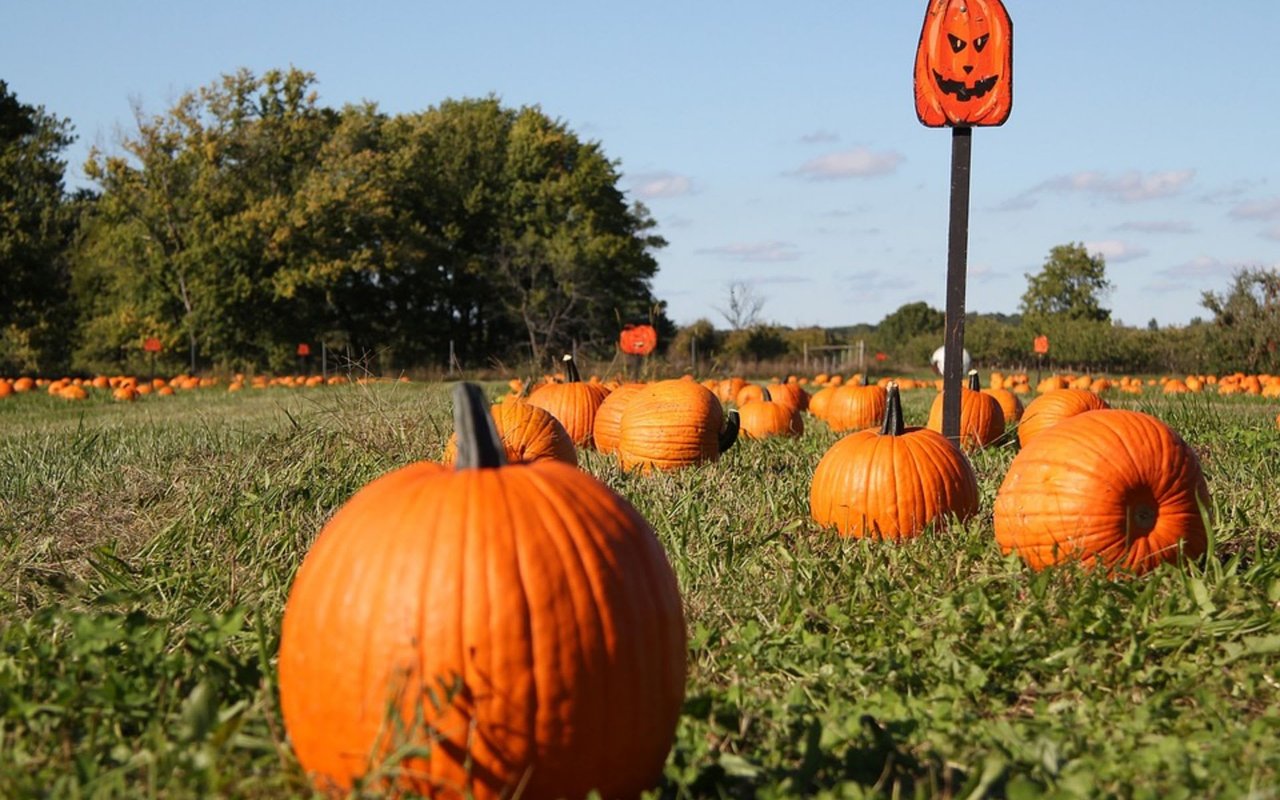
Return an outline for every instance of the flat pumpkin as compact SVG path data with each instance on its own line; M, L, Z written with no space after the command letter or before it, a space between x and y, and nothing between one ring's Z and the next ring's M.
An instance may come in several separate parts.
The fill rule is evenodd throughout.
M1203 514L1210 506L1208 489L1196 454L1168 425L1149 415L1129 410L1099 409L1069 417L1037 435L1012 461L995 499L993 516L996 539L1005 553L1015 553L1034 569L1072 561L1114 572L1143 573L1178 557L1198 558L1208 547Z

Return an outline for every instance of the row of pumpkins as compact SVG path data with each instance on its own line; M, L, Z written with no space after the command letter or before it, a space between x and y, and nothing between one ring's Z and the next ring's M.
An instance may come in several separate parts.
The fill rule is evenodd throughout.
M39 391L68 400L86 400L96 390L110 393L118 401L130 402L149 395L172 396L177 392L217 387L223 384L219 379L211 377L199 377L182 374L168 378L159 377L148 379L122 375L110 376L101 375L88 379L66 377L55 379L23 377L12 379L0 377L0 399L13 395ZM338 375L326 377L319 375L257 375L247 378L242 374L235 374L226 384L227 391L234 392L247 388L264 389L275 387L295 388L344 385L350 382L346 376ZM381 379L361 377L356 379L357 383L375 382Z
M798 435L806 409L851 432L836 442L818 462L811 485L811 512L818 522L852 536L904 538L978 513L978 485L966 453L935 430L904 425L899 386L844 386L827 399L823 412L802 386L703 385L691 379L611 386L582 380L568 359L564 381L544 383L524 396L525 384L513 381L513 393L493 406L472 383L454 387L454 432L442 462L419 462L388 473L359 490L324 527L296 574L285 609L279 655L279 689L284 721L298 759L321 792L342 796L356 788L444 797L583 797L594 789L605 797L633 797L659 783L683 702L687 643L681 596L668 558L648 522L621 495L576 466L579 447L613 453L627 469L645 472L712 462L737 436ZM1180 555L1196 557L1206 548L1202 515L1210 500L1195 454L1166 424L1146 414L1114 409L1088 389L1048 391L1028 404L1017 428L1021 448L995 498L996 539L1036 568L1072 558L1119 572L1141 572ZM997 397L970 386L961 397L965 447L980 448L1011 423ZM739 408L722 411L727 394Z

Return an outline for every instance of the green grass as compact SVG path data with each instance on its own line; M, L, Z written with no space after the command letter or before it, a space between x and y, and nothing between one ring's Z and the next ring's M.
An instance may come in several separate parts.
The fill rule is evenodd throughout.
M686 702L660 792L668 797L1280 797L1280 442L1273 405L1252 398L1146 397L1111 401L1161 416L1199 453L1217 506L1213 551L1201 564L1120 582L1068 567L1036 574L999 552L991 533L990 502L1016 450L1012 442L975 454L985 512L969 524L901 545L839 539L808 519L808 482L818 458L837 437L816 421L801 440L740 443L714 466L648 477L624 474L608 459L585 452L581 465L629 498L653 524L672 561L684 596L690 641ZM362 485L391 467L439 454L446 436L447 393L439 386L393 384L300 391L196 392L124 406L95 398L80 404L34 395L0 399L0 797L308 797L310 790L282 731L274 683L280 616L293 573L327 516ZM906 393L908 421L923 421L932 391Z

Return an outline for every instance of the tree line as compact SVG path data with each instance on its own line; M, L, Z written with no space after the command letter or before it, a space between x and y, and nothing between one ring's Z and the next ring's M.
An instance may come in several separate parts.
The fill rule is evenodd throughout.
M420 112L388 115L369 102L334 109L319 104L312 73L291 69L256 75L244 69L186 94L162 114L134 108L135 126L111 151L92 150L84 169L94 188L66 192L63 152L74 140L70 121L20 101L0 80L0 374L135 371L147 363L146 340L160 340L165 367L238 370L290 370L301 342L358 358L380 372L445 365L450 354L469 366L540 363L570 349L609 359L622 324L645 321L658 328L661 351L673 367L797 359L807 349L858 342L900 368L925 364L942 337L943 314L922 302L907 303L872 326L791 329L761 321L762 299L744 282L730 286L723 329L704 318L677 330L651 288L662 240L646 207L625 198L617 165L601 149L534 107L506 108L495 97L449 100ZM1029 283L1017 313L968 316L965 344L980 365L1007 367L1036 364L1030 341L1042 333L1052 339L1051 364L1106 371L1280 371L1280 273L1273 269L1240 269L1225 293L1204 292L1201 303L1213 316L1184 326L1134 328L1113 323L1104 302L1110 287L1102 257L1069 243L1055 247Z

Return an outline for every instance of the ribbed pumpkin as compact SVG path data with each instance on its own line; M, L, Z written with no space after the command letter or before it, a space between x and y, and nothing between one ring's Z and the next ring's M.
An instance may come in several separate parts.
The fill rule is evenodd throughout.
M738 393L747 383L743 378L735 376L721 380L718 384L715 393L719 400L724 404L736 402L736 397Z
M807 402L807 409L810 414L819 419L826 421L829 414L830 404L839 387L825 386L812 395Z
M578 462L576 449L570 437L558 420L542 408L520 401L511 401L492 405L490 410L499 436L505 449L506 459L508 463L524 463L550 459L559 460L576 466ZM442 461L447 466L453 465L456 455L456 432L447 441Z
M1061 388L1049 390L1039 395L1029 403L1024 412L1017 430L1020 446L1025 448L1036 435L1069 417L1093 410L1109 408L1109 404L1102 398L1090 391L1082 389Z
M599 406L609 391L601 383L583 382L573 358L566 354L563 358L565 369L566 381L562 383L547 383L534 390L528 398L528 402L549 412L562 424L578 448L592 448L594 420Z
M649 385L628 402L623 412L618 454L624 469L672 469L713 461L735 441L738 430L738 412L729 412L727 425L724 412L716 395L697 383L678 379L661 381Z
M791 406L774 401L771 388L762 388L762 395L760 399L746 402L739 410L739 424L741 434L753 439L762 439L774 436L798 436L804 433L803 416Z
M810 395L799 382L789 382L770 385L768 388L774 402L790 407L795 411L802 412L807 409Z
M988 445L1003 435L1005 428L1005 416L997 399L982 392L976 370L970 370L968 386L961 388L960 440L963 450L974 450ZM943 428L943 395L939 394L933 401L926 427L941 434Z
M446 797L580 798L596 788L603 797L634 796L659 782L684 697L686 635L675 576L650 526L627 501L586 473L557 461L506 466L483 397L472 384L455 389L455 421L460 443L456 470L423 461L389 473L359 490L327 524L296 574L285 609L279 655L279 692L285 726L300 763L323 793L344 796L359 777L370 776L361 791Z
M1015 552L1035 569L1073 560L1115 572L1143 573L1179 556L1200 557L1208 544L1201 509L1208 510L1210 499L1197 456L1169 426L1152 416L1129 410L1100 409L1066 419L1037 435L1013 460L994 502L995 537L1005 553Z
M953 515L963 520L977 514L979 502L977 480L967 457L944 436L928 429L904 426L898 385L892 382L887 389L885 414L881 428L854 432L837 441L820 460L811 482L810 505L812 518L822 527L834 527L844 536L902 539L918 536L930 523L941 523Z
M594 445L599 453L608 454L616 452L621 436L621 428L622 414L628 402L648 384L642 383L628 383L614 388L597 409L593 430Z
M860 430L874 427L880 424L885 414L887 405L887 396L886 389L877 385L867 386L851 383L837 389L827 407L827 422L836 431Z

